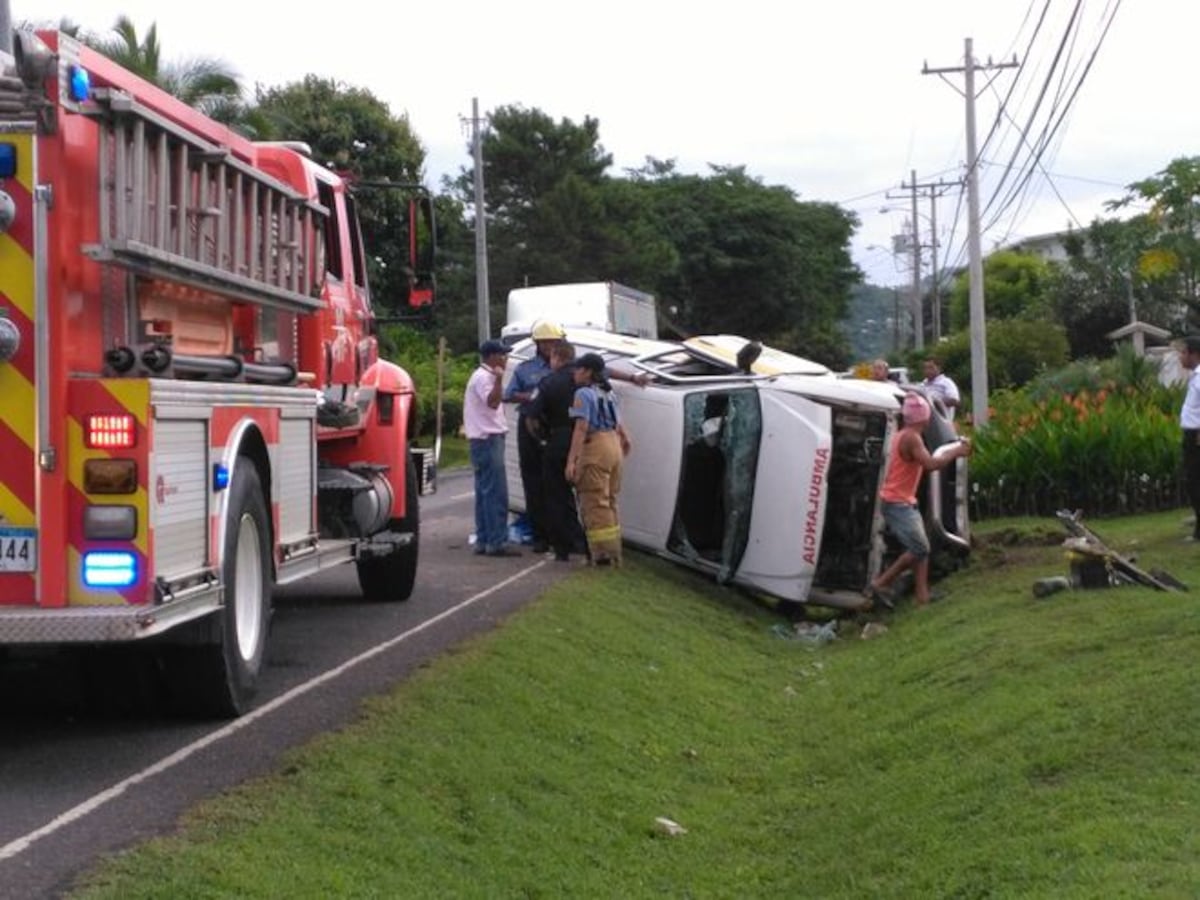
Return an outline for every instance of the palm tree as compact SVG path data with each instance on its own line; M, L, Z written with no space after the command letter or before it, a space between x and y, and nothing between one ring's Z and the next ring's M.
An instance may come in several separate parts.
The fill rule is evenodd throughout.
M114 37L82 36L84 42L117 63L205 114L229 124L237 122L245 113L241 87L236 73L219 59L200 57L180 62L164 63L161 58L161 46L157 38L157 26L153 23L146 32L144 39L140 39L136 27L128 17L120 16L113 27Z

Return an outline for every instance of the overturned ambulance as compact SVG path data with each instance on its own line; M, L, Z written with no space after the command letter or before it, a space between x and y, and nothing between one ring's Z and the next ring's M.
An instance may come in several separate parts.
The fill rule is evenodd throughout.
M626 543L713 575L717 580L790 601L853 609L862 603L862 590L898 552L885 537L878 492L885 475L889 443L900 426L899 414L904 393L917 387L838 378L825 366L728 335L697 337L681 342L645 340L602 332L571 330L568 336L579 352L599 352L612 370L649 373L654 379L643 387L615 380L623 417L633 439L633 453L625 460L620 497L621 528ZM934 572L965 555L969 547L966 459L924 477L920 498L935 557ZM957 433L940 402L933 400L934 415L925 437L930 451L957 441ZM510 408L508 479L511 504L521 510L523 498L515 443L516 416ZM536 351L530 340L516 344L508 362L510 371Z

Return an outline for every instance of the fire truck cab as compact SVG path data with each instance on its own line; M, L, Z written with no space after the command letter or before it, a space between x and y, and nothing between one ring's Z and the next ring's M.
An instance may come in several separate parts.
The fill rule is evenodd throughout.
M250 142L60 32L16 32L12 54L0 57L0 646L150 641L160 652L169 686L188 707L233 716L249 706L264 661L273 587L342 563L355 563L363 593L372 600L405 600L413 590L418 558L418 494L434 489L433 455L414 450L416 392L405 370L380 358L352 185L294 144ZM420 272L412 284L412 304L432 300L432 277ZM427 199L414 207L432 216Z

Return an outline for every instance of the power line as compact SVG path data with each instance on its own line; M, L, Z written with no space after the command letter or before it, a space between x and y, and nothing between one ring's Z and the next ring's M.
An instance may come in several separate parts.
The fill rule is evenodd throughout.
M1049 71L1042 83L1035 102L1024 126L1020 127L1019 137L1005 168L1000 182L985 205L982 213L985 217L990 213L1022 150L1029 146L1028 137L1047 94L1055 71L1058 67L1067 45L1067 40L1073 29L1083 0L1076 0L1067 28L1060 40ZM1010 188L1002 204L1001 213L1027 183L1029 167L1022 165L1022 174L1018 176L1016 184ZM1039 148L1046 135L1045 126L1038 140ZM1040 156L1040 152L1030 147L1031 155ZM1002 109L999 115L1007 115L1007 111ZM991 224L995 223L997 218L993 217Z
M1079 222L1053 180L1073 177L1051 173L1048 166L1063 138L1063 126L1117 13L1121 0L1111 0L1100 13L1100 34L1085 62L1072 63L1082 30L1081 5L1076 3L1069 20L1059 39L1053 65L1039 82L1038 100L1024 127L1017 126L1013 111L1014 84L1004 95L989 137L1001 134L999 125L1007 122L1012 127L1009 133L1017 135L1016 144L1007 164L980 159L978 163L1000 169L1000 178L991 191L985 210L986 224L981 225L982 232L990 230L1015 209L1008 235L1012 233L1022 216L1022 210L1030 206L1036 195L1030 192L1034 174L1039 173L1074 221ZM1042 31L1048 2L1043 7L1034 36L1030 40L1028 54L1031 59L1034 40ZM1042 124L1034 139L1034 123L1048 96L1051 100ZM1027 65L1022 67L1015 81L1029 85ZM965 250L961 247L955 257L954 267L960 266ZM1127 186L1100 181L1096 183L1121 189ZM989 85L993 93L1000 97L995 88Z
M989 229L1021 198L1028 186L1035 171L1042 168L1041 161L1044 154L1057 137L1061 141L1061 128L1074 104L1110 28L1121 1L1116 0L1110 8L1100 36L1092 50L1081 72L1071 88L1064 103L1055 105L1052 109L1036 146L1032 149L1029 161L1023 168L1023 175L1006 197L988 225Z

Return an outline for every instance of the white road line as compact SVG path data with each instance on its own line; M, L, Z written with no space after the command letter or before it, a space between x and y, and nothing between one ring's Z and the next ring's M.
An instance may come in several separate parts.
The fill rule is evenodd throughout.
M450 496L448 499L452 501L463 499L474 496L474 490Z
M24 851L35 842L84 817L138 784L166 771L206 748L238 732L297 698L338 677L354 667L389 650L402 642L546 565L546 561L542 560L427 620L419 625L384 642L311 679L217 730L197 740L59 815L45 825L0 847L0 860L11 859Z

